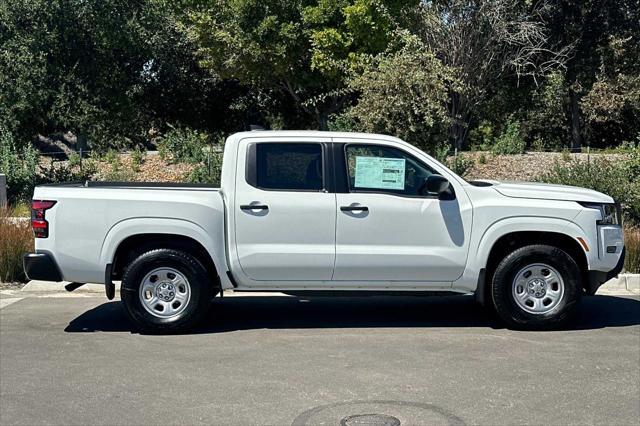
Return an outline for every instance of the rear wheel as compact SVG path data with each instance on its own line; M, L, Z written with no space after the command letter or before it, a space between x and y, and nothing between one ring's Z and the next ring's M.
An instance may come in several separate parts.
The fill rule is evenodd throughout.
M505 257L499 264L493 276L491 292L493 303L497 313L511 328L544 329L562 327L574 313L581 294L580 271L574 259L564 251L556 247L545 245L530 245L516 250Z
M197 258L188 253L172 249L156 249L144 253L131 262L127 267L122 280L121 298L127 313L143 332L156 333L173 333L187 331L199 322L206 313L215 294L214 288L206 269Z

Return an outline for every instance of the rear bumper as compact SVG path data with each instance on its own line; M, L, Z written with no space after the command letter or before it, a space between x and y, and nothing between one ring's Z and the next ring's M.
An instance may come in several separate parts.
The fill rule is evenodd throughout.
M62 281L62 277L58 268L52 256L46 253L29 253L24 255L23 260L23 265L25 273L30 280L55 281Z
M596 271L590 270L588 276L588 282L586 286L586 290L588 294L594 294L602 284L615 277L622 271L624 264L626 251L624 246L619 260L616 266L612 270L608 271Z

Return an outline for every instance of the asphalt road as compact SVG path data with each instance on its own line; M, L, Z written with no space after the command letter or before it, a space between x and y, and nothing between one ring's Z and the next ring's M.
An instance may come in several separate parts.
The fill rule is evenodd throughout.
M261 424L286 425L321 424L364 424L373 420L411 424L638 424L640 420L640 300L636 297L596 296L584 299L579 319L569 330L549 332L518 332L504 329L466 297L428 298L365 298L300 300L292 297L228 297L214 301L208 321L193 334L177 336L149 336L133 333L119 302L108 302L102 297L66 298L25 298L0 309L0 424ZM349 417L374 414L388 417Z

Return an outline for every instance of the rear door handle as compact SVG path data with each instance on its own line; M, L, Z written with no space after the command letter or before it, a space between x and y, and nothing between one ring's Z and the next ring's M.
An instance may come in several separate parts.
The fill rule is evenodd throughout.
M368 212L369 210L367 206L342 206L341 205L340 210L346 212L361 211Z
M240 209L245 211L260 210L268 210L268 205L252 204L248 205L242 205L241 204Z

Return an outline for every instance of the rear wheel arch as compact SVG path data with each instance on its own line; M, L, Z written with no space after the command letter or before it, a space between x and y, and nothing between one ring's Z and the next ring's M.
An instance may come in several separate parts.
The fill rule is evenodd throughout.
M212 257L202 244L196 240L187 236L175 234L158 233L146 234L140 234L132 235L126 238L119 243L114 253L112 261L112 279L117 280L121 279L127 266L140 255L151 250L161 248L179 250L191 254L199 260L205 267L212 281L219 286L219 275Z

